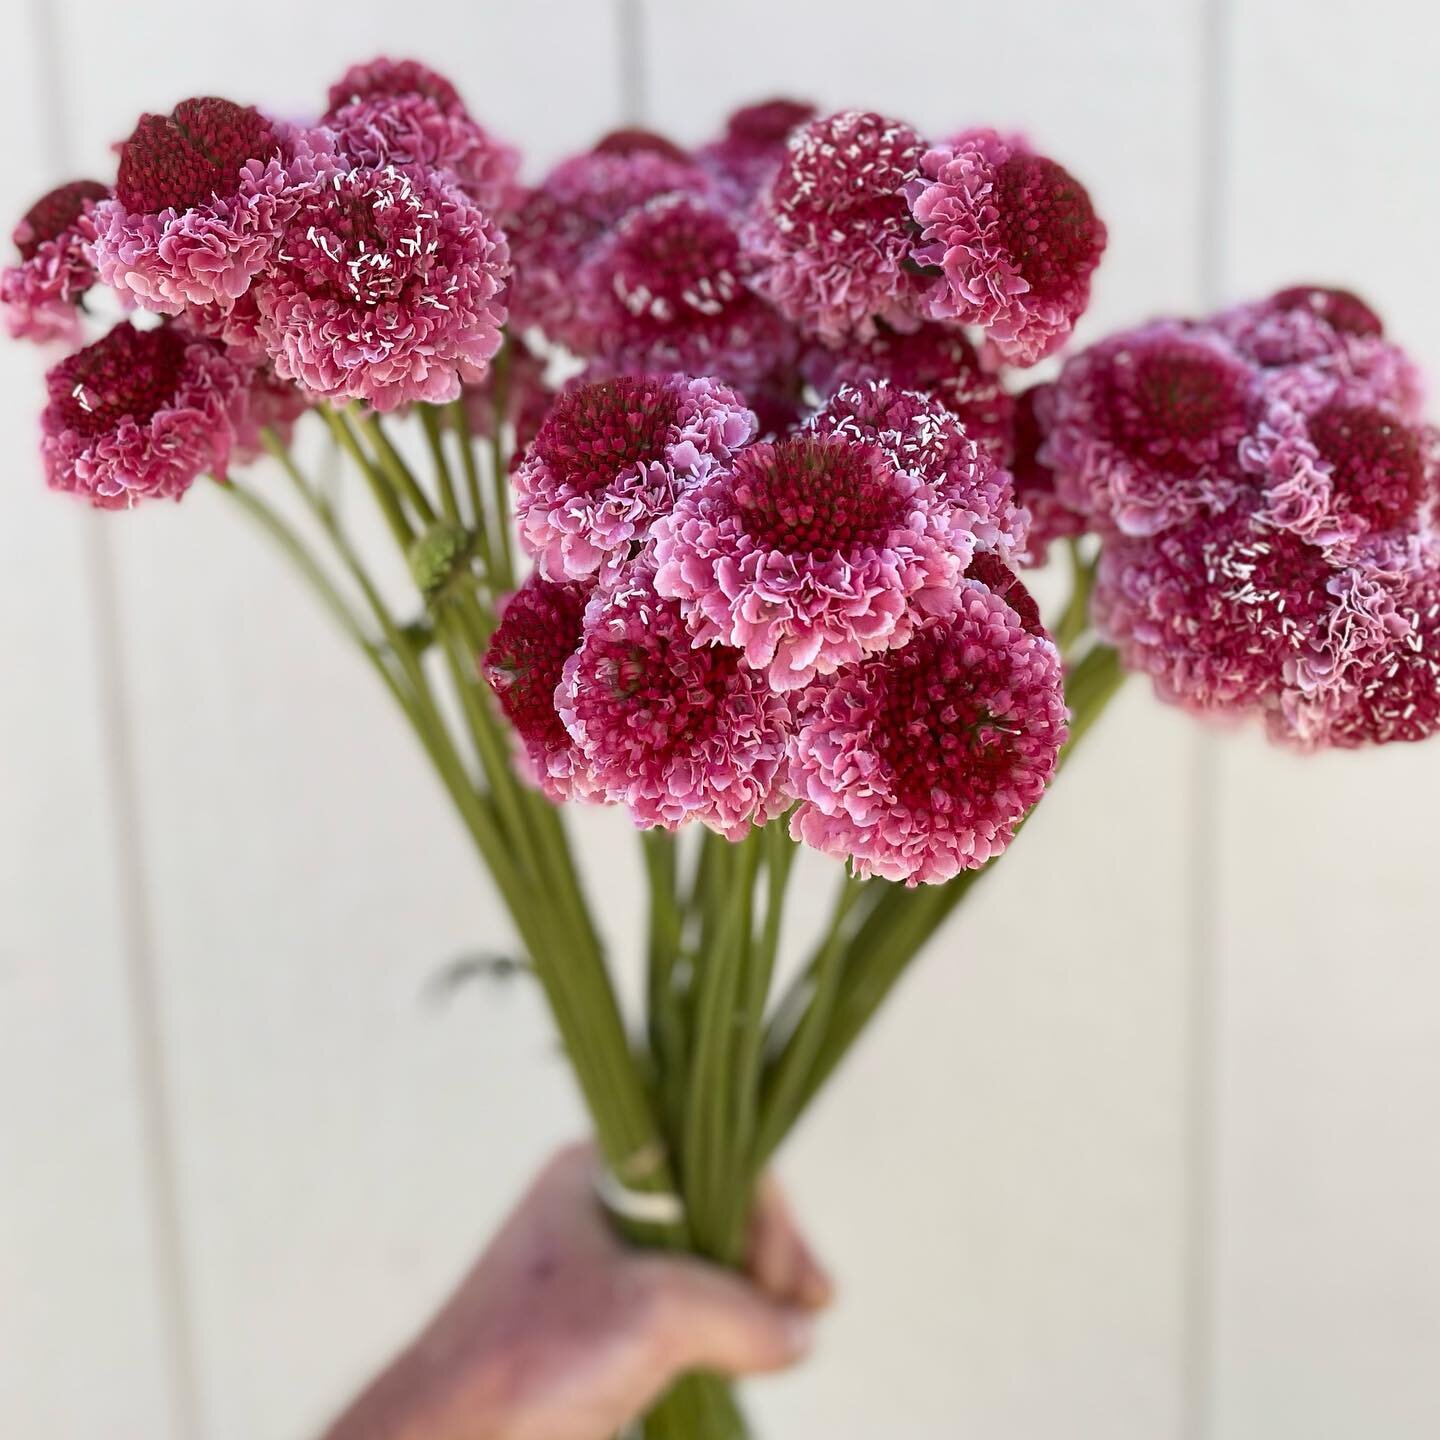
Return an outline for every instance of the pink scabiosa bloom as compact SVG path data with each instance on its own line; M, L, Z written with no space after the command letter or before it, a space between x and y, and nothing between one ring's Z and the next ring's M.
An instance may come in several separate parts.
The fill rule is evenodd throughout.
M1257 373L1220 338L1181 322L1160 321L1108 338L1068 361L1048 401L1052 420L1043 455L1054 470L1060 499L1101 526L1136 535L1150 535L1204 512L1222 509L1245 487L1239 470L1238 445L1246 434L1256 405Z
M458 398L463 384L481 381L501 341L509 258L504 237L470 199L439 174L351 165L337 156L317 157L315 178L295 190L295 209L282 228L272 263L254 289L261 336L281 375L324 397L362 399L381 412L417 401L440 403Z
M465 387L462 395L472 435L490 438L494 435L498 404L503 403L506 418L515 428L515 452L511 465L518 463L522 452L533 440L555 400L555 392L548 382L546 361L513 332L508 339L503 365L494 364L482 381Z
M855 873L914 884L943 882L1000 854L1052 776L1067 729L1061 663L1054 644L1035 623L1028 624L1013 602L1029 600L1021 585L1010 576L1004 595L978 577L960 584L954 614L925 621L905 647L877 656L810 687L798 697L790 755L791 786L802 801L790 823L793 837L834 856L851 857Z
M1370 386L1355 380L1342 380L1320 367L1296 366L1279 375L1256 425L1240 446L1241 463L1260 489L1258 516L1266 524L1290 531L1345 558L1366 540L1392 530L1412 529L1440 491L1440 438L1432 427L1408 423L1394 408L1380 401Z
M1043 563L1050 545L1056 540L1077 537L1086 531L1085 519L1061 500L1057 492L1054 471L1043 457L1043 448L1049 425L1050 398L1053 391L1052 383L1042 383L1025 390L1015 399L1012 470L1017 501L1030 514L1030 525L1020 563L1029 567Z
M788 701L770 689L761 674L745 666L738 652L723 646L695 646L674 601L656 594L651 570L643 562L621 569L613 586L601 587L588 602L579 649L566 662L557 701L560 715L589 767L598 791L629 808L639 826L673 828L695 818L735 841L753 824L763 824L787 809L786 750L790 719Z
M1394 576L1370 564L1340 565L1294 534L1259 524L1246 506L1238 506L1222 514L1200 518L1153 538L1108 537L1102 550L1092 609L1099 632L1117 646L1128 667L1149 673L1161 698L1197 712L1236 715L1263 712L1273 735L1306 748L1323 742L1332 719L1350 704L1362 676L1391 650L1407 628L1397 609Z
M218 346L168 325L141 331L124 321L100 340L60 361L45 377L50 401L42 416L42 454L50 488L82 495L97 508L124 509L151 498L179 499L199 475L207 471L222 477L240 426L246 421L249 369L232 361Z
M787 141L796 128L816 118L816 106L784 97L744 106L729 115L723 137L700 148L696 153L696 161L716 178L717 183L731 204L746 205L771 180L785 157Z
M653 520L671 509L680 495L723 465L755 434L755 416L729 387L706 378L624 376L581 384L560 394L514 475L517 521L522 542L546 578L583 580L624 563L647 538Z
M958 419L937 400L886 381L842 386L807 424L806 430L877 445L893 463L921 482L943 505L962 568L976 550L993 550L1006 559L1024 547L1028 516L1015 505L1011 475L972 439Z
M922 392L941 402L964 426L966 433L1002 465L1008 464L1012 443L1014 402L993 370L984 365L974 347L958 327L929 321L910 332L896 332L881 326L870 340L853 343L838 351L816 350L806 356L806 374L813 384L826 396L842 385L874 380L888 380L901 389Z
M182 100L168 116L144 115L121 148L114 198L96 205L94 253L100 278L147 309L173 315L190 305L230 305L243 295L267 263L283 222L294 207L288 193L298 178L309 174L311 137L272 122L255 110L214 96Z
M262 431L272 430L282 443L288 446L292 438L295 424L311 405L310 398L296 384L280 378L267 360L248 367L246 404L237 425L234 458L243 462L257 458L265 452ZM238 360L234 351L228 351L229 359Z
M501 603L498 623L481 662L481 672L497 696L502 709L523 746L523 763L529 779L556 803L587 795L594 786L588 769L555 706L564 665L580 646L588 590L575 583L552 583L533 573L522 586Z
M1061 345L1088 304L1091 276L1106 246L1106 231L1085 188L1058 163L1031 150L1023 138L983 129L970 131L926 152L921 161L922 176L909 183L905 191L923 242L914 248L914 262L941 272L926 296L930 315L980 326L1004 359L1027 366Z
M758 197L743 236L756 264L756 288L787 318L828 345L837 346L852 336L868 339L881 321L899 329L912 328L919 320L920 282L907 266L914 234L903 191L918 175L925 143L909 125L871 112L847 111L812 121L793 132L778 172Z
M595 245L574 281L597 360L612 373L715 374L743 389L788 360L795 345L788 325L747 284L749 265L730 214L699 197L679 193L658 197L635 209Z
M11 338L43 342L59 339L73 342L80 337L78 309L85 293L98 279L89 248L95 234L92 214L95 204L107 198L109 190L97 182L83 180L71 182L47 193L29 209L12 234L20 262L0 270L0 303Z
M731 645L779 691L793 690L875 652L904 645L923 617L947 610L974 541L953 529L949 509L922 479L898 466L879 445L837 435L803 434L743 449L731 465L685 496L652 529L658 591L676 600L698 646Z
M455 86L447 78L420 62L408 59L398 60L382 56L370 61L353 65L329 88L327 106L332 112L354 102L417 95L430 99L448 113L464 113L465 106Z

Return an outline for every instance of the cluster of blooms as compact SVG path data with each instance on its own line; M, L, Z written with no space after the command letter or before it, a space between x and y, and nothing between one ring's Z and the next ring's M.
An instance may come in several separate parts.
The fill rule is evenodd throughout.
M494 139L470 116L450 82L416 63L384 60L351 69L330 91L327 110L314 124L296 125L217 97L187 98L166 115L144 115L120 147L113 186L86 180L66 184L36 202L14 232L19 261L0 273L0 303L13 336L80 341L87 296L105 286L132 315L50 372L43 447L50 483L108 508L150 497L177 498L206 470L222 475L229 457L253 448L260 425L287 426L308 402L362 400L377 410L457 399L466 385L482 382L502 338L510 260L500 217L519 200L516 151Z
M514 476L521 535L537 569L506 604L482 666L522 744L532 778L553 798L589 797L624 803L643 827L698 819L732 838L791 809L791 833L825 852L852 858L857 872L913 882L939 882L1000 852L1051 777L1066 730L1060 659L1013 567L1026 541L1026 520L1005 473L942 403L881 378L844 385L805 423L763 440L756 415L727 383L678 375L593 378L561 393Z
M1033 391L1029 465L1044 474L1052 509L1101 534L1102 548L1094 598L1096 621L1132 667L1150 673L1161 696L1207 714L1262 713L1273 736L1307 748L1423 738L1440 726L1440 436L1420 417L1421 389L1415 365L1384 334L1375 312L1349 292L1302 285L1200 322L1160 321L1110 338L1069 360L1056 384Z

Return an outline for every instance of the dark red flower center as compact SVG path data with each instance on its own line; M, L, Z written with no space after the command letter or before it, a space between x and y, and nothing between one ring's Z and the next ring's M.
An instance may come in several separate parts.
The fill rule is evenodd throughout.
M911 223L901 187L917 177L925 144L909 126L874 113L845 113L811 123L795 134L787 159L773 185L772 199L779 208L803 215L840 217L862 229L869 224L896 223L907 229Z
M1152 349L1117 361L1112 399L1114 435L1126 451L1168 470L1179 471L1213 460L1243 435L1246 416L1246 375L1243 369L1207 352L1178 345Z
M448 112L464 112L464 105L454 85L443 76L416 61L393 61L381 59L370 64L354 67L329 91L328 108L333 112L354 101L413 95L427 97Z
M65 425L87 438L107 433L127 419L143 425L174 399L184 363L187 341L181 333L169 325L142 331L125 322L114 327L104 338L64 359L46 377L52 407Z
M742 284L739 240L728 218L701 203L684 199L658 203L638 211L626 225L609 257L612 292L629 315L650 330L670 330L715 320L735 304L748 302L751 292Z
M670 160L684 162L689 158L683 149L667 138L655 132L641 128L623 128L608 133L593 146L593 153L625 157L641 153L652 153Z
M22 260L31 260L44 242L53 240L74 225L87 204L103 200L109 193L106 187L94 181L78 180L56 188L39 199L27 212L16 229L15 242Z
M1000 233L1014 264L1039 299L1066 298L1079 278L1089 274L1100 251L1099 225L1087 190L1057 162L1039 155L1015 154L997 167L995 187Z
M1425 494L1425 470L1418 433L1378 408L1332 404L1325 407L1310 420L1310 432L1321 455L1331 466L1337 504L1366 521L1372 528L1383 529L1403 523L1415 515Z
M183 100L168 116L144 115L121 150L115 194L130 211L154 214L171 207L182 211L234 191L245 162L267 158L276 150L276 135L268 121L255 110L215 96Z
M660 460L679 414L678 400L667 383L660 379L626 376L580 386L559 396L534 440L534 449L555 477L577 494L590 494L609 485L617 476L640 462Z
M1317 286L1295 286L1277 293L1271 302L1282 311L1309 310L1324 319L1340 332L1363 337L1377 337L1383 334L1383 322L1366 302L1349 290Z
M777 98L741 108L732 114L727 125L727 135L730 140L759 148L764 148L778 145L796 128L812 119L816 113L815 107L808 103L785 98Z
M1025 630L1041 638L1047 638L1036 601L1016 574L995 553L986 551L975 555L965 573L966 578L978 580L1003 601L1015 612Z
M1010 740L1017 729L992 699L1014 685L1008 658L1004 651L956 645L951 625L942 623L921 629L904 648L885 657L877 712L872 729L876 748L888 768L894 792L902 804L919 811L978 808L991 802L996 791L1006 782L1015 764Z
M903 512L903 502L895 484L896 474L877 447L827 436L797 435L772 443L753 445L741 452L735 464L732 497L746 533L762 545L779 551L806 554L835 554L866 543L882 543Z
M1046 385L1032 386L1017 397L1014 412L1012 471L1018 498L1024 503L1026 495L1051 494L1054 490L1054 472L1040 461L1038 452L1046 437L1038 415L1036 402Z
M580 644L586 595L579 585L553 583L536 578L530 581L509 603L485 653L482 669L512 726L525 743L547 749L564 748L570 738L555 708L555 694L565 664Z

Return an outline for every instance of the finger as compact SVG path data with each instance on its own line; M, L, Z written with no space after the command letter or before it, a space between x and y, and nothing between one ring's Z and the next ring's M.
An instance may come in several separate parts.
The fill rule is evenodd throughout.
M652 1267L654 1344L675 1371L703 1369L735 1376L777 1370L792 1365L808 1353L813 1342L813 1318L808 1312L777 1303L748 1281L700 1261L667 1257L646 1262Z
M783 1303L817 1309L828 1305L833 1297L833 1282L799 1231L782 1188L773 1176L767 1175L761 1181L752 1218L748 1267L756 1282L770 1295Z

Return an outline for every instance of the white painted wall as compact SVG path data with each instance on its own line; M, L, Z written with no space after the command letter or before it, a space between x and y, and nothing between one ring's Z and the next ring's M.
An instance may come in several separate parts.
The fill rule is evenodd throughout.
M423 998L427 977L497 924L494 905L400 724L288 574L212 493L172 510L91 519L42 492L32 442L39 364L0 347L0 655L0 1434L36 1440L299 1440L406 1334L446 1288L540 1156L580 1122L535 996L471 988L440 1009ZM912 977L789 1152L788 1176L845 1293L810 1369L754 1389L768 1435L1012 1440L1431 1440L1440 1430L1440 984L1433 826L1440 795L1440 746L1300 762L1249 738L1212 738L1132 686L1008 862ZM15 215L54 178L98 168L139 111L210 91L302 111L348 61L382 50L418 54L456 75L481 116L543 164L625 117L698 139L739 99L779 91L891 109L934 128L980 120L1024 126L1090 182L1113 235L1087 332L1305 277L1362 284L1423 359L1440 362L1440 105L1431 64L1440 24L1419 0L1013 0L1013 4L646 0L304 4L264 0L201 12L188 0L32 0L16 7L0 62L0 215ZM620 954L633 953L638 890L621 826L594 815L582 826Z

